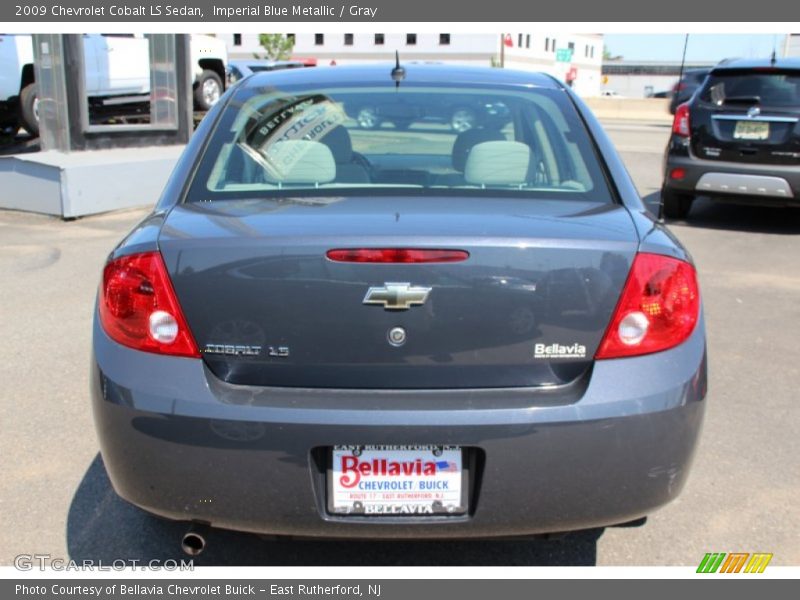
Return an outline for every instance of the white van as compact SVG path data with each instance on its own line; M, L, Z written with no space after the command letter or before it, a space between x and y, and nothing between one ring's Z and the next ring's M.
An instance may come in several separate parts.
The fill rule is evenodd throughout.
M141 105L149 101L150 87L149 42L143 35L121 34L83 34L83 43L85 70L85 86L91 109L113 113L116 107ZM0 128L21 125L33 135L38 134L38 100L33 64L33 44L31 35L0 35ZM190 43L194 80L194 105L196 110L208 110L218 100L225 88L225 71L227 60L227 51L224 41L211 36L192 34Z

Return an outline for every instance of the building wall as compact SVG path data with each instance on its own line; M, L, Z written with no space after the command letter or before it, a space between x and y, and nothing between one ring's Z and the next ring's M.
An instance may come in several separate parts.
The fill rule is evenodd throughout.
M715 61L688 61L684 63L672 61L653 61L621 60L617 59L604 63L602 69L603 91L614 92L622 96L632 98L645 98L660 92L671 92L674 86L679 80L681 72L691 71L697 69L711 69L714 65Z
M514 33L509 34L511 46L506 42L504 53L504 63L506 68L543 71L569 83L569 75L571 70L576 77L572 80L572 86L579 95L588 97L600 95L602 87L601 72L603 53L603 36L599 34L557 34L549 35L541 34ZM573 47L571 62L556 62L556 50Z
M352 44L346 44L346 30L339 32L325 32L321 41L314 33L296 33L293 58L316 58L320 65L336 64L340 65L394 60L395 49L403 61L444 61L460 64L487 66L499 63L501 52L501 36L493 33L484 34L450 33L445 41L440 33L416 33L416 44L410 44L406 33L384 33L384 44L376 44L375 33L352 33ZM512 45L503 44L504 67L512 69L546 72L564 81L569 79L570 70L574 69L575 77L572 84L577 93L584 96L598 96L601 90L601 69L603 50L603 36L599 34L569 35L553 35L509 33ZM250 59L255 54L264 55L258 40L258 34L218 34L226 42L230 59ZM573 58L569 63L556 61L556 49L568 48L571 43L574 47Z
M800 57L800 34L794 33L796 34L789 34L786 41L785 56L790 57Z
M601 87L605 91L612 91L622 96L632 98L643 98L648 97L648 87L652 93L665 92L669 92L678 81L678 77L671 75L606 75L607 82Z
M497 36L493 34L449 34L449 44L443 44L439 33L416 33L416 44L408 44L407 33L385 33L383 45L375 44L375 33L353 33L352 45L345 45L345 32L329 32L323 33L322 43L318 45L315 33L296 33L293 58L317 58L319 65L327 65L334 61L339 65L375 62L394 60L395 50L399 51L402 60L446 61L462 64L491 66L492 58L497 55L499 45ZM258 34L221 34L220 37L227 42L230 59L252 58L254 53L264 54L258 42ZM234 35L241 35L241 46L234 45Z

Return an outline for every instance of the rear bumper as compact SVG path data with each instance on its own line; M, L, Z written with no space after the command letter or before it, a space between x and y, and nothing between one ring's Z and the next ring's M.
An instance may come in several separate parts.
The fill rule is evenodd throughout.
M790 165L767 165L725 162L700 159L696 157L667 153L664 185L667 189L711 196L736 198L738 201L772 205L800 205L800 169ZM680 180L671 179L669 175L673 168L682 168L685 172L684 178Z
M250 388L225 384L210 374L199 360L168 358L129 350L111 341L95 323L92 392L95 419L105 465L117 494L145 510L171 519L203 521L219 527L268 534L360 538L438 538L512 536L603 526L639 518L676 497L684 485L701 426L706 388L705 338L702 320L689 340L675 349L645 357L597 362L589 382L578 401L542 400L535 391L516 390L448 391L365 391ZM456 444L477 450L476 480L470 511L466 516L418 517L345 517L326 514L324 474L315 458L320 447L354 444Z

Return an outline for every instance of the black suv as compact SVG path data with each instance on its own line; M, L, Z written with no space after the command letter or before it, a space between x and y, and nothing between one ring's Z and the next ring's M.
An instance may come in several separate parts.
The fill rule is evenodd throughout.
M777 206L800 205L800 68L800 59L726 60L712 70L699 91L687 102L678 106L675 114L671 136L665 155L665 173L662 194L663 215L669 218L686 218L695 196L702 195L733 202Z
M691 69L684 72L680 81L676 83L671 92L669 112L674 115L676 110L679 105L689 100L698 88L702 85L710 70L707 68Z

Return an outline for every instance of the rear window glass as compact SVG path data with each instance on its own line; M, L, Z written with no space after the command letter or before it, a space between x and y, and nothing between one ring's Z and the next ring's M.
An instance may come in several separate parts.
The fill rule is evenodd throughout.
M562 91L536 88L424 87L384 85L377 87L348 87L325 89L244 89L228 104L212 136L187 197L191 201L295 195L309 196L397 194L410 195L508 195L548 199L559 198L611 202L610 192L584 125Z
M733 73L718 73L711 76L701 95L701 100L718 106L737 104L759 104L763 106L782 107L800 107L800 75L780 73Z
M709 72L705 71L698 71L689 74L687 78L691 80L697 84L701 84Z

